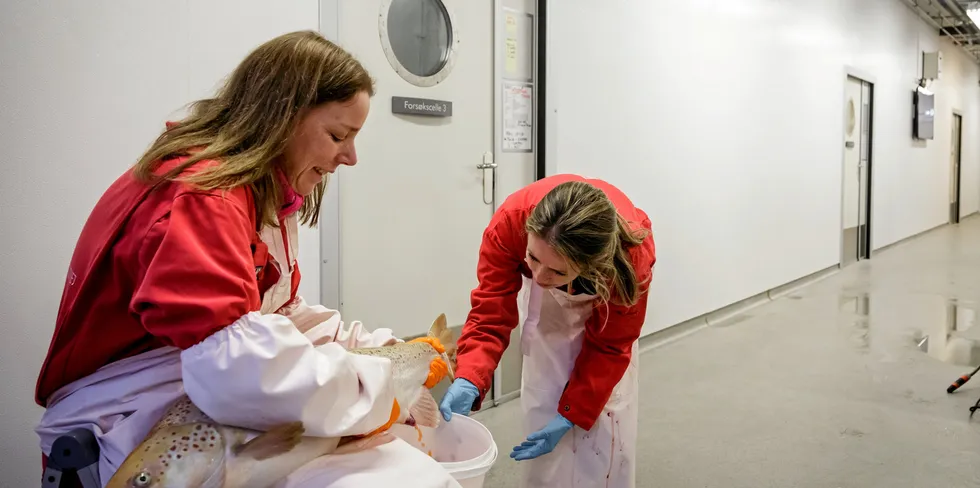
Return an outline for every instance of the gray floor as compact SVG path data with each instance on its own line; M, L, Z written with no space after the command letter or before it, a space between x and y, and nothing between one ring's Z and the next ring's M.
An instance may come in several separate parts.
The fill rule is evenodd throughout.
M980 306L980 218L971 218L875 254L872 260L855 264L828 278L716 327L710 327L642 355L637 487L697 487L752 488L771 487L980 487L980 412L969 422L969 409L980 396L980 375L951 396L944 391L953 380L980 362L980 326L974 326ZM489 488L518 486L519 466L507 456L520 439L520 401L515 401L476 415L491 429L502 453L484 485Z

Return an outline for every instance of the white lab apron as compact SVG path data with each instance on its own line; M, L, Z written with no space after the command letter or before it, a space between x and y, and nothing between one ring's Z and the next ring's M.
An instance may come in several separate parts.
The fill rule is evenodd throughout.
M636 432L638 422L637 403L638 378L637 373L638 345L634 342L631 362L591 430L587 431L575 426L565 434L552 452L520 463L524 465L522 488L556 487L586 487L633 488L635 484ZM521 400L524 413L524 437L545 427L558 413L558 404L582 346L586 322L591 316L596 297L592 295L571 295L558 290L545 290L525 277L521 298L521 307L524 314L521 342L523 357Z
M171 403L184 395L181 373L181 350L165 347L112 363L87 376L60 389L52 395L36 431L39 436L42 452L49 453L55 439L76 428L88 428L94 432L100 448L99 477L104 486L129 454L145 437ZM423 488L456 488L460 485L433 459L399 438L389 443L366 451L348 454L322 457L309 463L278 484L276 488L360 488L366 486L407 486ZM291 278L296 258L287 259L286 245L290 251L297 249L297 226L295 217L286 220L288 242L284 242L280 229L266 227L260 235L277 263L291 263L280 267L281 277L263 296L262 314L274 313L288 303L291 295Z

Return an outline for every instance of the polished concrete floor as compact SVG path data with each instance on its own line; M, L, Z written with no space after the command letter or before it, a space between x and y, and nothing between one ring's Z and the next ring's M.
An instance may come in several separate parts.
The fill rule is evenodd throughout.
M855 264L825 279L715 326L646 352L641 357L637 486L676 488L700 487L753 488L980 487L980 411L970 422L968 409L980 398L980 375L951 396L945 392L948 384L980 362L980 268L980 218L971 218L956 226L944 227L875 254L872 260ZM519 487L520 465L507 457L512 447L521 441L519 399L476 415L493 431L501 455L486 481L485 488Z

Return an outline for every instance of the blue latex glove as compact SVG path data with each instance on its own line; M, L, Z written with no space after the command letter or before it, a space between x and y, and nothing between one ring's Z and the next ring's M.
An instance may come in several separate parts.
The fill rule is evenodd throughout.
M556 446L565 433L573 427L572 423L560 415L556 415L556 417L540 430L529 435L526 441L513 449L510 457L518 461L532 459L551 452Z
M479 397L479 389L469 381L462 378L457 378L451 385L443 398L439 408L445 420L450 421L453 413L468 416L472 409L475 402Z

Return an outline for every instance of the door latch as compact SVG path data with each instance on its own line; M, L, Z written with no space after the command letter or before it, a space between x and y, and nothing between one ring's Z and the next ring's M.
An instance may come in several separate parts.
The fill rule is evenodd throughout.
M479 169L483 170L483 200L485 204L490 205L494 204L495 172L497 165L493 160L493 153L489 151L483 155L482 162L476 166Z

